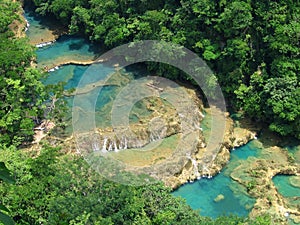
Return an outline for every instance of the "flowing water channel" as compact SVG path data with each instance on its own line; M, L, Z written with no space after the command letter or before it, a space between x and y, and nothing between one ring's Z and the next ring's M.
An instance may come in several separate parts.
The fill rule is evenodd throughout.
M182 196L192 208L199 210L200 214L214 218L223 215L235 214L241 216L248 216L256 200L247 195L246 189L230 178L231 171L245 160L249 160L252 157L259 157L262 150L256 139L244 146L232 151L230 161L220 174L210 179L206 178L202 178L192 183L187 183L172 193L175 196ZM50 70L49 75L43 82L46 84L55 84L63 81L65 90L77 87L80 80L87 70L88 66L71 64L58 67L55 66L62 62L67 62L78 61L87 62L96 58L99 54L100 50L95 47L82 38L64 35L53 43L47 43L43 46L39 45L37 52L37 61L38 67ZM291 204L299 204L299 200L300 187L296 185L293 179L299 179L294 177L277 175L273 179L274 183L284 197L291 199ZM117 88L113 85L103 87L96 106L99 112L96 116L99 126L109 126L105 123L107 112L107 107L117 93ZM26 12L25 16L28 21L30 26L26 33L35 45L43 40L43 35L49 35L49 30L40 18L36 17L31 13ZM115 68L106 66L98 63L96 72L98 78L102 76L104 78L109 74L116 72ZM131 80L135 77L132 73L126 73L126 79ZM292 154L300 154L300 150L290 147ZM72 105L73 96L66 98L70 108ZM135 113L130 116L133 122L138 119ZM167 139L167 143L171 141L168 145L172 145L174 137ZM94 83L93 74L90 74L90 83ZM205 119L202 125L205 133L206 128ZM142 106L135 109L141 112ZM140 115L150 113L143 111Z

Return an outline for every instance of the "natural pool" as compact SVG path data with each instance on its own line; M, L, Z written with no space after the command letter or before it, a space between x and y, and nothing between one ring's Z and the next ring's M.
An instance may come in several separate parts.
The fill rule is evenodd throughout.
M50 69L60 64L72 62L88 62L95 59L99 53L100 50L97 50L97 47L92 45L88 43L88 41L82 38L74 36L63 35L53 43L43 47L38 48L36 52L38 65L41 68L46 68Z
M274 183L274 184L278 190L278 191L286 200L288 206L291 207L296 208L300 206L300 181L299 177L295 176L283 175L277 175L272 179ZM292 225L298 224L300 223L295 223L292 219L288 218L289 224Z
M247 216L253 206L255 200L247 195L245 189L239 184L230 178L230 172L238 165L250 157L259 157L260 148L256 147L256 141L252 141L246 145L237 149L231 153L231 160L221 173L211 179L203 178L194 182L185 185L173 192L173 196L180 196L186 199L187 203L194 209L198 209L201 215L207 216L215 218L221 215L235 214L241 216ZM52 44L38 49L37 52L38 67L47 67L51 68L59 62L76 61L87 61L95 59L98 53L93 45L92 47L85 39L65 35ZM47 84L54 84L58 82L65 82L65 90L76 87L84 73L86 73L88 66L72 65L61 66L58 70L52 71L44 82ZM276 176L273 180L279 191L284 197L294 197L299 193L299 189L290 185L289 177L283 176ZM31 25L27 33L29 37L35 40L41 40L42 31L48 32L44 25L41 25L40 19L25 13L25 15ZM116 89L112 86L108 86L103 88L102 92L99 96L96 107L100 110L102 106L109 103L116 94ZM116 72L114 68L106 66L102 64L98 64L96 68L98 77L96 78L91 70L88 71L92 73L87 83L93 83L94 79L99 80L99 76L103 78L109 74ZM105 121L103 116L107 112L101 113L95 116L98 117L98 121ZM73 97L68 97L68 102L71 107L73 101ZM207 126L204 120L203 127L205 133ZM132 75L129 75L128 79L133 79ZM299 161L299 157L295 159Z
M296 197L300 198L300 189L299 191L300 185L300 180L296 181L296 176L278 175L273 178L273 181L279 192L279 193L285 197ZM293 180L293 179L295 179L294 183Z
M239 184L230 178L230 171L233 167L249 157L257 156L260 150L256 147L254 140L246 145L237 149L231 153L231 159L228 165L221 172L221 173L211 179L206 178L202 178L193 183L189 183L184 185L172 193L175 196L182 196L192 208L199 210L201 215L215 218L222 215L228 215L233 214L241 216L247 216L256 200L247 195L244 188ZM218 202L217 196L221 197Z

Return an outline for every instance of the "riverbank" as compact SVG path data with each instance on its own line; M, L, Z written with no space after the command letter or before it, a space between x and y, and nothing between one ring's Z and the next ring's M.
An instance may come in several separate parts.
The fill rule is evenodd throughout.
M226 113L226 126L225 137L218 152L209 152L206 148L205 139L204 135L200 132L200 135L195 138L198 142L197 147L190 152L188 157L184 156L184 159L179 162L174 171L167 173L161 172L157 174L157 178L163 181L168 186L174 189L187 182L192 181L202 176L210 177L220 172L223 167L228 161L230 157L230 150L235 147L245 144L255 137L256 133L240 127L234 127L234 122L230 118L228 113ZM93 55L84 56L77 51L74 57L74 51L67 51L72 46L78 46L82 43L79 40L79 45L71 43L65 46L62 40L57 47L53 50L53 54L59 51L58 47L62 47L66 50L67 55L59 55L52 59L46 52L51 49L51 46L39 49L39 51L45 51L42 62L38 62L38 67L43 68L48 71L52 71L55 68L59 69L59 66L63 66L71 64L82 65L88 65L94 63L94 59L87 59ZM195 112L195 118L197 118L196 114L202 115L203 111L203 105L194 89L185 88L193 102L199 107ZM103 86L103 82L99 82L99 84L92 84L77 90L76 94L83 94L95 89L99 86ZM174 130L173 127L181 122L172 115L157 113L156 117L166 118L167 122L169 118L174 118L173 124L169 126L170 122L168 125L168 130ZM206 116L211 118L212 115L215 116L223 113L218 112L218 109L213 108L213 110L207 109ZM156 109L148 109L148 110L158 112L158 108L163 108L159 102L156 102ZM169 133L166 137L173 135L180 134L180 130L176 130L176 132ZM154 159L150 162L146 162L142 160L145 165L157 162L158 159ZM99 131L106 134L107 136L111 136L113 132ZM109 84L118 85L119 82L115 81ZM145 132L144 138L150 139ZM74 148L73 152L77 152L74 145L70 148ZM65 93L70 97L74 94ZM139 126L133 126L139 131ZM175 155L174 161L179 160ZM97 143L103 147L104 143ZM70 144L74 142L71 139ZM120 142L120 140L116 140L115 142ZM132 147L138 147L133 144ZM103 118L107 118L105 114ZM144 120L143 126L146 124ZM116 143L112 142L113 146ZM78 59L79 57L85 59ZM201 119L199 117L198 123ZM200 129L201 124L199 126Z
M193 157L197 164L198 173L194 170L194 166L192 161L188 161L183 167L180 173L173 176L165 180L165 184L175 189L179 187L187 182L191 182L202 177L206 177L211 178L220 172L223 168L230 160L230 153L232 149L242 146L246 144L251 140L255 139L257 135L259 128L248 130L247 128L239 127L235 127L235 122L230 118L228 113L226 113L226 128L223 142L220 149L217 154L215 158L203 169L202 164L206 151L205 145L201 146L200 147ZM208 109L206 109L206 117L211 117L211 111Z
M275 147L266 151L265 158L252 161L249 159L248 163L240 167L233 173L232 178L247 188L250 195L258 199L250 215L255 216L265 212L270 213L274 221L282 223L286 223L285 214L287 212L297 221L297 214L294 209L287 206L284 199L276 190L272 185L272 177L279 173L288 174L295 174L299 176L298 168L290 164L289 158ZM235 122L226 113L226 134L219 152L204 168L202 164L205 158L207 152L205 148L205 131L198 137L200 141L196 150L182 161L167 174L162 172L156 177L161 180L168 186L174 189L187 182L191 182L203 176L207 177L211 177L219 173L228 162L230 158L230 151L236 147L244 145L250 140L255 139L260 128L255 128L255 126L250 126L245 122ZM145 160L145 158L134 155L137 158L132 158L128 150L128 157L130 160L135 159L138 166L152 164L164 157L168 157L172 152L171 148L162 148L155 151L155 157L152 155ZM74 137L66 138L56 138L52 136L48 136L49 143L56 143L62 146L65 152L77 154L76 145ZM197 95L194 90L190 89L189 92L191 97L199 106L199 112L202 113L203 105ZM98 130L99 133L103 132L108 136L114 132L111 128L107 130ZM114 149L114 142L106 142L107 151L112 145ZM206 110L206 118L210 117L212 113L210 110ZM173 118L168 114L157 114L166 118ZM177 129L170 137L181 134ZM91 90L95 88L90 86L85 90L83 89L82 93L86 93L86 90ZM274 155L284 161L278 161L272 158L275 151ZM175 143L173 139L167 139L169 144ZM62 61L58 63L71 63L75 61ZM136 125L132 128L138 131L139 127ZM265 188L272 190L266 194ZM254 181L248 180L244 180L245 176ZM174 119L175 123L178 124L178 119ZM120 140L116 140L115 142L120 144ZM158 103L156 107L162 107ZM147 132L144 132L144 136L146 137ZM100 147L105 145L101 142ZM164 140L169 137L163 137ZM169 126L170 130L173 127ZM175 162L178 159L174 158ZM267 198L274 198L270 200Z
M259 158L252 158L246 161L235 169L231 174L231 178L242 184L246 188L249 195L256 198L256 202L253 209L249 215L253 217L267 213L272 216L272 220L277 224L287 224L287 217L292 218L297 223L299 222L300 214L297 208L289 207L286 199L279 193L272 180L273 177L279 174L292 175L300 176L300 165L292 162L288 153L288 152L276 146L274 146L263 150Z
M17 14L19 17L19 18L13 21L9 26L9 27L17 38L21 38L26 36L25 32L28 25L29 25L25 17L24 16L24 11L22 7L20 7L17 13ZM13 0L13 2L16 2L16 0Z

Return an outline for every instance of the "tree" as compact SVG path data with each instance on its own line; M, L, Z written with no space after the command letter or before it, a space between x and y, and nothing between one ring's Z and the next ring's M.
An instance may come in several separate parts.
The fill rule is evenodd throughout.
M30 68L30 63L34 58L34 49L28 44L26 39L16 39L9 37L6 33L0 35L0 70L2 75L0 78L1 83L0 100L0 145L6 145L13 144L18 145L25 141L30 141L34 133L33 129L35 125L43 115L43 111L42 106L47 97L47 93L45 87L40 80L43 75L36 69Z
M19 9L19 4L8 0L0 0L0 10L1 14L0 23L0 33L4 33L9 31L9 27L8 27L14 20L18 19L17 13Z
M11 176L9 171L3 162L0 162L0 181L8 182L9 183L14 183L15 181L13 177ZM0 222L4 223L6 225L13 225L14 223L14 221L6 214L11 212L8 209L2 204L0 204Z

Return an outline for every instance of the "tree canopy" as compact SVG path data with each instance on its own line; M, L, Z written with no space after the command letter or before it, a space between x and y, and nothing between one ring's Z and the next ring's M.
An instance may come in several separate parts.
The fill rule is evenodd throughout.
M271 129L284 135L291 134L299 138L299 2L279 1L273 2L249 1L207 1L189 0L185 1L91 0L24 0L28 4L34 4L37 12L43 15L53 15L70 28L71 32L84 34L93 41L102 43L109 48L134 40L149 39L159 39L181 44L193 50L207 61L215 72L231 107L242 108L250 117L267 122ZM105 180L98 174L94 172L82 158L71 154L67 155L61 154L59 148L45 144L38 153L32 156L32 152L20 151L15 148L25 141L31 141L34 127L45 115L46 102L50 100L49 89L42 84L43 73L30 65L35 58L34 49L25 38L16 38L8 27L18 16L19 4L8 0L0 0L0 87L0 148L0 193L1 197L0 212L0 221L10 224L14 223L7 214L11 215L16 224L75 224L219 224L270 224L270 217L264 216L253 219L232 216L219 218L215 220L201 216L190 208L183 200L170 195L171 190L160 184L139 187L125 186ZM160 65L149 63L148 67L158 73L172 79L191 79L168 65ZM50 90L52 97L55 91L62 92L61 86L53 86ZM59 112L54 110L55 118ZM11 185L2 181L16 183Z
M247 115L255 120L268 124L270 129L284 135L290 135L300 138L300 115L299 76L300 27L299 23L300 13L300 1L286 1L282 0L270 2L255 0L210 1L202 0L170 1L108 0L78 0L74 1L64 0L27 0L26 2L34 5L39 13L53 15L70 28L71 33L78 33L86 35L90 40L100 42L110 48L135 40L150 39L170 41L184 46L194 51L207 62L217 76L227 100L228 106L233 110L243 110ZM154 72L175 79L188 79L185 74L180 75L168 66L161 66Z
M37 69L32 65L35 61L35 47L29 44L27 38L16 37L13 32L9 29L9 25L14 21L20 19L19 15L21 11L21 7L19 2L13 2L9 0L0 0L0 10L1 14L0 23L0 98L0 146L6 146L13 145L18 146L23 143L28 143L32 141L34 132L34 126L40 124L41 120L50 117L57 118L62 116L57 114L58 108L49 112L47 102L51 96L60 96L63 91L59 85L46 87L41 80L45 75L43 72ZM56 101L56 105L60 105L61 101Z
M187 205L183 199L170 195L170 189L165 187L161 183L150 185L137 187L118 184L104 179L90 167L86 161L80 157L73 155L67 155L60 153L60 149L45 145L34 159L27 153L23 151L17 151L13 147L7 148L2 150L4 154L0 155L0 160L6 161L11 171L14 171L14 175L16 179L16 185L0 185L0 190L1 200L10 210L12 216L17 224L23 225L27 224L34 225L42 224L61 225L68 224L72 225L79 224L92 225L97 224L101 225L124 224L153 224L157 225L166 224L180 224L184 225L189 224L209 225L230 224L250 224L265 225L270 224L270 218L267 216L254 219L244 218L233 216L223 216L215 220L205 217L199 215L199 212L193 210Z

